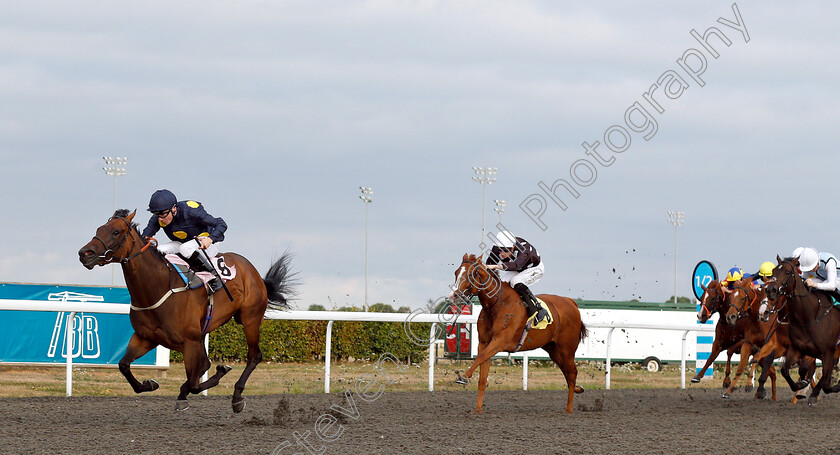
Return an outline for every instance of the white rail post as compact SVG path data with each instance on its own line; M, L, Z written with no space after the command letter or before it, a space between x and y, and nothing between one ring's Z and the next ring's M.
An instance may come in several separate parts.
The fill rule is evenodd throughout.
M605 387L608 391L610 389L611 375L611 341L613 332L615 329L615 327L611 327L608 332L606 351L606 383Z
M683 332L682 339L681 364L681 388L684 389L686 388L686 377L685 373L686 369L687 345L687 338L689 331L687 330Z
M435 333L436 323L431 323L429 342L430 340L429 349L429 356L428 379L428 389L431 393L434 389L434 363L436 359L436 346Z
M72 388L73 346L74 336L73 329L76 312L72 311L68 314L65 330L66 334L65 338L66 344L66 396L68 397L72 396Z
M209 359L209 334L208 332L205 336L204 341L205 350ZM207 381L209 377L208 375L209 369L202 375L202 382L206 382ZM208 391L206 388L202 393L203 396L208 396Z
M325 393L330 393L330 378L331 356L331 333L334 320L330 320L327 325L326 334L325 360L324 375L324 389Z
M523 354L522 363L523 361L523 390L527 391L528 381L528 372L529 358L527 354Z

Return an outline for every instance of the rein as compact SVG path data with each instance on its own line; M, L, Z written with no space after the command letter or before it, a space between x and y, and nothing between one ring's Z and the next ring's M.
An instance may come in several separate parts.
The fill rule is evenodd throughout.
M758 295L757 292L755 298L752 299L752 301L749 301L749 296L750 290L747 289L741 286L736 286L735 289L738 290L743 290L746 294L744 301L745 303L745 308L746 309L742 310L736 306L731 301L731 297L730 300L729 307L736 309L737 313L737 319L739 320L749 315L749 311L753 302L757 299Z
M127 225L127 230L120 241L118 241L116 245L110 246L100 237L98 235L94 235L93 239L98 240L102 243L104 248L107 249L98 257L105 260L105 263L110 263L114 262L114 255L118 249L122 248L122 247L130 237L132 240L132 247L128 250L130 251L134 248L135 242L134 237L130 235L132 228L130 223L124 217L112 217L109 221L116 219L122 220ZM118 260L119 263L124 264L146 251L152 244L154 240L150 239L137 253Z
M501 289L501 284L497 275L490 270L485 268L480 262L473 262L465 259L460 265L468 264L471 266L478 266L484 268L487 272L490 279L497 288ZM488 305L485 307L488 311L497 304L499 300L501 292L496 291L494 300ZM469 274L466 279L470 281L471 288L479 286L470 279L472 274L467 271L472 267L468 267L464 270ZM461 292L461 294L468 297L470 296L477 295L470 292ZM488 286L479 287L479 292L486 290ZM491 298L488 295L488 302Z

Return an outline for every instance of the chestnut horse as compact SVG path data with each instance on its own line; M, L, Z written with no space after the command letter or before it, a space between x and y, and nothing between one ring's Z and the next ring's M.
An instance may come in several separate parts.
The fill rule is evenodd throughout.
M477 295L483 308L478 319L478 356L462 378L456 381L463 384L472 376L476 368L480 367L477 404L472 413L481 414L490 365L490 359L499 352L515 352L524 332L527 316L527 311L518 293L483 264L481 256L465 255L455 273L456 281L450 298L468 300L469 296ZM531 329L521 346L521 350L544 349L563 372L569 389L565 413L572 413L574 393L581 393L585 390L576 384L577 370L575 362L575 353L580 342L587 334L587 330L581 319L577 304L570 298L546 294L536 296L547 304L553 317L553 322L543 330Z
M198 382L211 365L204 344L202 324L208 301L206 292L203 288L172 294L171 290L183 286L183 281L169 266L163 255L142 238L133 219L137 211L128 214L128 210L118 210L106 223L98 228L93 239L79 250L79 261L88 269L112 263L120 263L131 298L130 321L135 332L131 337L124 355L119 363L119 369L136 393L154 391L160 386L152 379L139 382L130 371L130 363L159 345L182 352L187 379L181 387L176 406L177 411L188 409L187 394L196 394L215 386L232 367L218 364L215 374L203 383ZM232 401L233 411L238 413L246 406L242 393L250 375L263 357L259 347L260 329L267 306L275 309L288 308L287 297L292 290L288 271L289 255L285 253L271 266L264 279L247 259L233 253L224 253L226 265L236 267L236 276L226 284L233 297L216 299L213 317L207 329L207 333L219 327L232 318L242 324L248 348L247 365L235 385Z
M771 380L772 400L777 401L775 369L772 365L772 360L783 355L787 347L779 342L777 326L769 322L760 322L758 313L761 303L764 299L764 292L760 289L753 288L751 278L746 278L737 282L733 290L723 289L728 296L729 306L724 319L730 327L734 328L740 320L745 320L744 340L740 353L740 361L734 378L722 398L730 398L731 394L748 363L749 358L755 347L761 348L768 344L766 355L772 355L767 363L761 362L764 357L756 355L757 359L765 371L769 370ZM763 381L759 380L759 385L754 398L762 399L767 395L764 386L767 374L762 373ZM786 329L784 333L786 339Z
M710 355L702 369L691 379L691 383L698 383L723 349L727 351L727 360L723 385L724 389L731 385L730 375L731 371L731 358L734 353L741 349L744 338L744 329L747 322L741 321L734 327L729 326L725 321L725 314L728 308L729 298L720 282L713 280L706 286L701 286L704 292L700 300L700 308L697 315L699 323L706 323L716 311L720 316L715 328L715 336Z
M782 375L794 391L805 388L810 382L803 377L795 384L789 375L790 367L804 355L822 359L822 376L814 387L808 399L808 404L812 405L817 402L820 392L832 393L840 391L840 384L831 386L833 368L837 361L838 352L837 341L840 336L840 312L833 308L832 300L829 294L823 291L809 288L798 273L799 262L798 258L787 258L783 260L777 256L778 265L775 269L765 288L768 302L776 306L776 302L783 297L787 299L786 305L789 313L789 336L791 342L785 356L786 360L781 369Z

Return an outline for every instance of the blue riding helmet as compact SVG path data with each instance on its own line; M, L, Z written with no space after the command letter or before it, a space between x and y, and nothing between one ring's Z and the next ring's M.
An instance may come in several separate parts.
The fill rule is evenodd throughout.
M177 204L177 197L170 191L166 189L157 190L151 197L148 210L148 211L153 213L168 210Z

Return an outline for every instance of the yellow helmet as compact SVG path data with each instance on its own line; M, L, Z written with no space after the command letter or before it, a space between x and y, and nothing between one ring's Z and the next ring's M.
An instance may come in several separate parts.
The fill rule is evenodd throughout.
M743 273L740 268L734 267L730 269L726 277L726 281L730 282L734 282L742 279L743 277Z
M767 261L767 262L762 263L759 270L759 275L763 277L767 277L771 276L776 265L771 262Z

